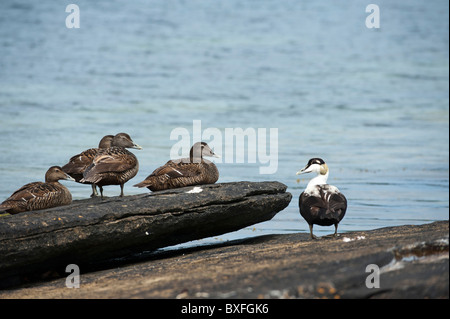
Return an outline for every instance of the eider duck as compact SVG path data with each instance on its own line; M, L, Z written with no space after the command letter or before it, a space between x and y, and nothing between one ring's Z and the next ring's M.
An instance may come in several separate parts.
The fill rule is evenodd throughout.
M305 190L301 194L299 198L299 203L300 213L309 225L311 238L315 239L317 238L313 233L313 225L328 226L335 225L335 230L334 237L337 236L338 223L342 220L346 212L347 206L347 200L337 187L327 184L327 180L329 173L328 165L320 158L313 158L308 161L307 165L296 173L297 175L312 172L316 172L317 176L310 180Z
M218 180L219 176L218 170L215 164L210 161L202 158L205 156L210 157L218 157L205 142L196 142L190 150L190 157L176 160L170 160L164 165L158 168L142 182L133 186L138 187L146 187L152 191L156 191L195 185L208 184L213 184Z
M74 179L63 171L61 167L57 166L51 166L45 174L45 183L41 182L34 182L26 184L16 191L0 205L0 211L5 211L11 214L16 214L21 212L37 210L61 206L70 204L72 201L72 197L70 191L63 185L57 182L62 179L75 181Z
M112 135L106 135L100 140L98 148L91 148L71 157L68 163L63 166L62 170L73 178L74 178L76 182L81 183L80 181L83 177L84 172L92 163L94 158L97 154L100 149L104 149L113 146L112 144L114 136ZM96 187L93 183L92 186L92 192L91 197L99 196L98 195Z
M125 133L120 133L114 136L111 147L104 149L100 149L94 158L92 164L83 172L83 178L79 181L83 183L86 182L94 184L99 187L102 200L103 198L103 186L110 185L120 185L121 191L120 196L123 197L123 188L125 183L137 174L139 167L138 160L134 154L125 149L126 148L142 149L142 147L133 142L130 136Z

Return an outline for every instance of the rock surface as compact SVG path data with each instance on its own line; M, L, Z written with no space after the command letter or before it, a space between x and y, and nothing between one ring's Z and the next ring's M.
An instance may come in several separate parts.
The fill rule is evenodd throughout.
M0 230L0 281L3 285L14 284L14 277L51 270L63 265L96 262L110 258L119 257L135 252L146 251L234 231L270 219L289 204L292 195L286 191L286 185L276 182L236 182L230 183L203 185L198 188L190 187L132 196L110 198L103 201L97 198L75 201L70 205L46 210L1 217Z
M269 235L216 245L155 253L108 264L109 269L86 272L82 267L80 289L70 289L65 287L65 277L19 289L0 291L0 298L334 298L449 298L449 257L448 253L449 227L448 220L422 225L409 225L345 233L336 238L322 238L310 241L308 233L281 235ZM379 269L379 287L368 288L365 282L376 283L369 277L375 273L366 269L368 265L376 265Z

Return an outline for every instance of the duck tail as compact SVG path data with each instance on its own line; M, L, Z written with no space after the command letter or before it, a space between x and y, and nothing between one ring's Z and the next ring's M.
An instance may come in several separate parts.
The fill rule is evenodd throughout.
M5 212L12 208L11 206L6 204L7 203L4 203L0 204L0 212Z
M135 187L142 188L146 187L150 187L152 185L152 181L147 179L137 184L133 185Z

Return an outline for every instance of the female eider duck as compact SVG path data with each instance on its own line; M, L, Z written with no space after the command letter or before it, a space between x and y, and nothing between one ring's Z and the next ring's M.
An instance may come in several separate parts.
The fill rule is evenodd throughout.
M218 157L205 142L196 142L190 150L190 157L176 160L170 160L164 165L158 168L142 182L133 186L138 187L146 187L152 191L156 191L195 185L208 184L213 184L219 179L219 173L215 164L210 161L203 158L204 157Z
M0 205L0 211L5 211L11 214L16 214L21 212L37 210L61 206L70 204L72 201L72 197L70 191L63 185L58 182L59 180L63 179L75 181L74 179L63 171L61 167L57 166L51 166L45 174L45 183L41 182L34 182L26 184L16 191Z
M335 231L334 236L337 236L338 223L343 219L347 208L347 200L337 187L327 184L327 180L329 173L328 165L320 158L313 158L308 161L307 165L296 173L297 175L312 172L316 172L317 176L310 180L304 192L302 192L299 198L299 203L300 213L309 225L311 238L315 239L317 238L313 233L313 224L324 226L335 225Z
M81 183L80 181L83 177L84 172L92 163L94 158L97 154L100 149L104 149L113 146L112 144L114 136L112 135L106 135L100 140L98 148L91 148L71 157L68 163L63 166L62 170L73 178L74 178L76 182ZM99 196L98 195L96 187L93 183L92 186L92 192L91 197Z
M103 186L110 185L120 185L121 191L120 196L123 197L123 188L125 183L137 174L139 167L138 160L134 154L125 149L126 148L142 149L142 147L133 142L130 136L125 133L120 133L114 136L111 147L99 150L92 163L83 173L83 178L79 181L83 183L87 182L91 183L99 187L102 200L103 198Z

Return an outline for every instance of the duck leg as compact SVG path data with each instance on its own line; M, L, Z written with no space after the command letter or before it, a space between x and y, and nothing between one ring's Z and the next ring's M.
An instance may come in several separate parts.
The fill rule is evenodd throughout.
M93 197L97 197L98 195L98 194L95 184L90 185L92 186L92 194L90 195L91 199Z
M125 196L124 195L123 188L124 188L124 184L120 184L121 191L120 196L121 197Z
M338 237L339 236L337 232L338 226L338 224L334 224L335 228L335 233L334 231L333 237Z
M103 187L102 186L98 186L100 190L101 197L102 201L104 199L103 194Z
M317 238L313 233L313 224L309 224L310 233L311 237L311 239L317 239Z

